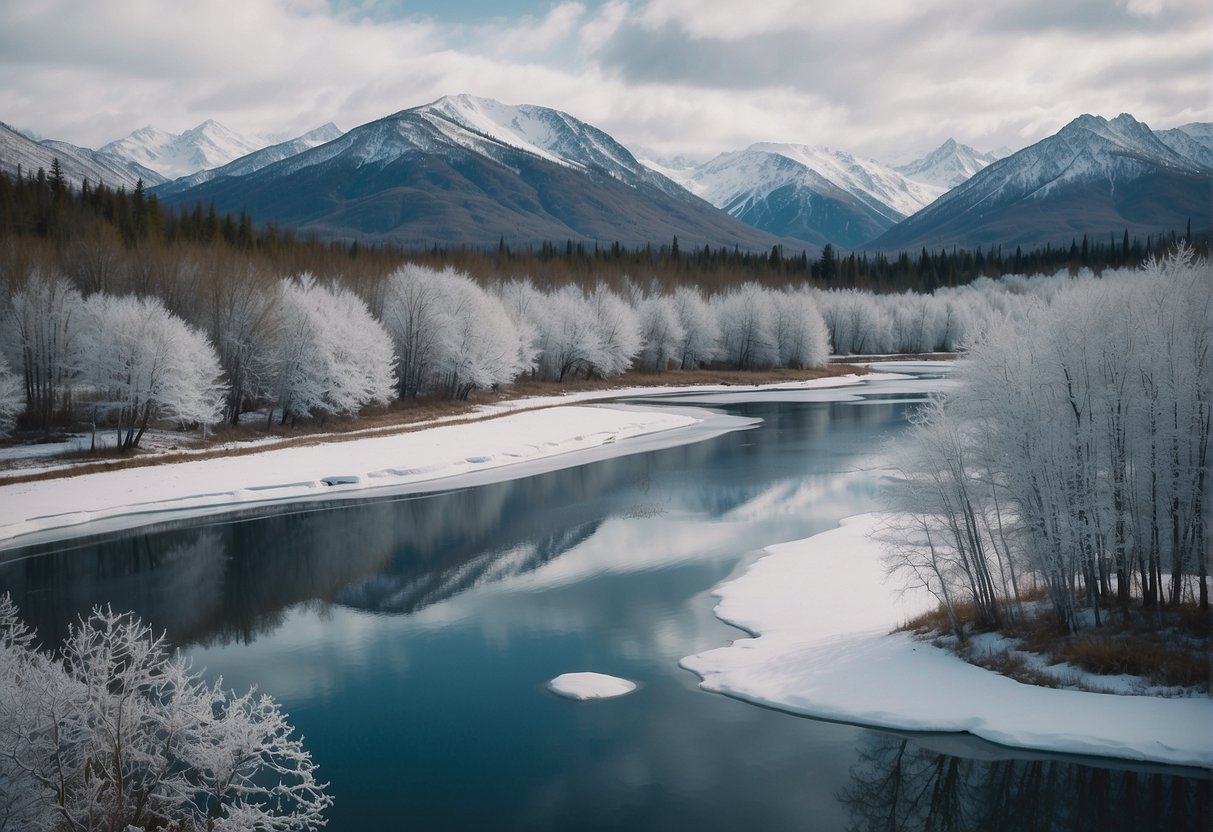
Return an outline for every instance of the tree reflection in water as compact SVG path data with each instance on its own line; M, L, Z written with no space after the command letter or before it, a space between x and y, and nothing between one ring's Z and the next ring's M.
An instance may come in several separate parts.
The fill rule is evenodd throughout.
M1212 780L1206 777L1185 777L1144 767L1116 769L1088 766L1064 759L1012 759L990 760L957 757L928 749L906 738L872 733L859 751L859 760L850 768L851 780L835 797L849 810L851 832L893 832L897 830L923 830L943 832L1086 832L1209 830Z

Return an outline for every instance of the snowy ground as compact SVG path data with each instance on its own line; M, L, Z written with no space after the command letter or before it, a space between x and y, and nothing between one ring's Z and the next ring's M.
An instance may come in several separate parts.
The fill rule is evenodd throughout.
M716 588L718 617L756 636L684 659L682 665L702 676L701 687L800 714L879 727L915 731L965 731L994 742L1014 747L1213 768L1213 699L1207 696L1164 698L1051 689L1023 684L967 663L950 652L903 633L889 632L912 616L936 606L929 594L901 593L898 587L885 581L880 545L867 536L880 522L878 514L847 519L839 528L804 540L773 546L741 576Z
M617 407L571 406L517 413L486 421L433 427L422 431L380 437L271 450L245 456L212 458L0 486L0 540L107 519L126 518L129 525L159 519L164 512L197 512L263 502L293 501L320 496L326 498L388 486L400 486L529 462L693 425L701 421L688 413Z

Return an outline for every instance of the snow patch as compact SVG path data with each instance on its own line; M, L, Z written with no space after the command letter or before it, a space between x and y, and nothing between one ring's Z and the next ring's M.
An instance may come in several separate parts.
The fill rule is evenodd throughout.
M466 473L471 465L481 471L596 448L651 434L690 426L703 421L687 413L626 407L566 406L509 414L493 420L438 426L417 432L300 447L275 449L244 456L212 458L33 482L0 485L0 540L106 519L126 518L125 526L139 523L134 517L184 511L195 513L266 501L294 501L387 486L402 486ZM512 450L509 456L499 453L502 447Z
M572 672L559 675L547 683L548 690L560 696L579 701L619 697L633 692L637 687L636 683L622 678L594 672Z
M1030 686L967 663L954 654L904 633L889 633L910 617L934 607L936 601L924 591L902 592L900 586L885 582L881 545L869 536L881 524L881 514L866 514L844 520L839 528L804 540L773 546L741 576L716 587L718 618L756 635L682 660L682 666L702 676L701 688L804 715L897 730L968 732L995 743L1023 748L1213 768L1213 701L1210 697L1170 698L1116 695Z

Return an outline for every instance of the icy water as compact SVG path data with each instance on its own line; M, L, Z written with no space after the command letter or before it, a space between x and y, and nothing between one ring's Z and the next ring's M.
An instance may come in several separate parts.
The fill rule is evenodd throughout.
M1206 830L1210 816L1210 778L1199 772L1059 756L1019 754L968 738L936 735L902 736L793 716L696 690L697 678L678 667L678 659L740 635L712 617L710 588L745 564L755 548L832 528L839 518L874 508L880 480L879 443L903 430L911 398L903 385L859 403L720 401L713 406L763 422L712 439L461 490L262 510L239 518L205 519L0 553L0 591L8 590L49 642L78 614L97 602L135 610L187 649L199 667L241 689L254 682L284 704L332 786L331 830L910 830ZM637 692L616 700L579 703L557 698L543 684L560 673L586 669L637 680Z

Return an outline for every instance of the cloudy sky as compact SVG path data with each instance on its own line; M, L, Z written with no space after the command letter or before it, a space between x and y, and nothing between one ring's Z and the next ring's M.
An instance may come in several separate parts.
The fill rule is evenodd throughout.
M1213 7L1209 0L613 0L554 3L529 0L239 0L3 0L0 4L0 122L94 148L148 124L177 133L211 117L241 133L300 133L331 120L343 129L449 94L462 92L562 109L611 133L630 147L703 158L761 140L819 144L893 162L907 161L952 136L983 151L1005 145L1015 150L1054 132L1083 111L1111 117L1127 111L1157 129L1213 119Z

